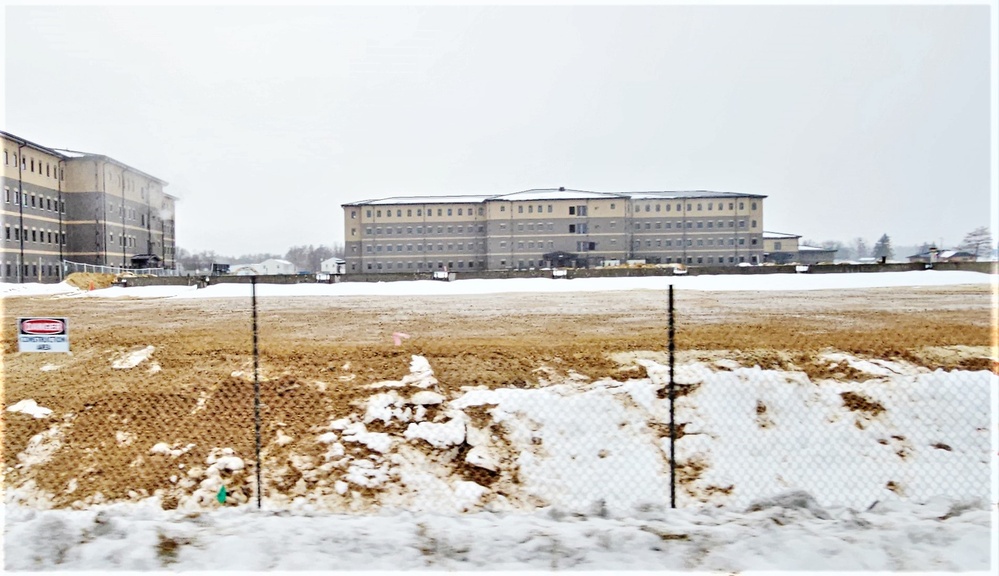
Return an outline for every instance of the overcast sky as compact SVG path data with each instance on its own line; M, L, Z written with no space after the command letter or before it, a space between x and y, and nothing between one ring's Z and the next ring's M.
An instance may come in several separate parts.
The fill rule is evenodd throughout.
M544 186L606 191L707 189L765 195L764 228L819 240L865 238L870 246L885 232L896 245L934 241L950 246L975 227L990 225L993 196L989 4L973 6L532 6L510 7L455 6L159 7L5 7L4 129L40 144L105 154L170 182L166 191L178 197L177 245L227 254L286 251L290 245L343 243L342 203L396 195L502 194Z

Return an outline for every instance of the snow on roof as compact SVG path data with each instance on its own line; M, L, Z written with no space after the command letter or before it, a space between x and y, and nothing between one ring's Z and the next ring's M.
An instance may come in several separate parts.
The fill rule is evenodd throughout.
M491 197L484 195L453 195L451 196L426 196L404 197L393 197L377 199L364 200L352 203L344 204L344 206L367 205L390 205L413 204L432 204L465 203L481 203Z
M465 195L394 197L364 200L345 204L341 206L380 205L480 203L491 201L528 201L594 199L674 199L697 198L766 198L762 195L728 192L715 192L702 190L686 191L607 192L599 192L559 188L544 188L497 195Z
M547 200L582 199L602 199L625 198L624 195L617 193L606 193L576 190L561 188L556 189L552 188L546 189L532 189L513 193L494 196L490 197L489 200L500 201L524 201Z
M784 233L774 232L768 231L764 231L762 235L763 239L780 239L789 238L787 239L796 238L801 238L800 235Z
M803 245L799 245L797 249L801 252L815 251L816 252L836 252L838 249L834 249Z
M767 196L746 193L726 192L722 192L703 190L688 190L684 191L657 191L635 192L622 192L621 194L629 197L634 200L643 199L665 199L728 198L745 197L756 198L764 198Z
M52 148L56 151L63 156L70 158L81 158L91 156L101 156L97 154L90 153L58 148Z

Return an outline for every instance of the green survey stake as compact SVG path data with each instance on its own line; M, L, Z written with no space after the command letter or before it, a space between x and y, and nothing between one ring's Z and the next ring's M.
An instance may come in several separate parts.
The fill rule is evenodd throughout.
M217 499L219 503L225 503L227 493L226 490L225 485L221 486L217 495Z

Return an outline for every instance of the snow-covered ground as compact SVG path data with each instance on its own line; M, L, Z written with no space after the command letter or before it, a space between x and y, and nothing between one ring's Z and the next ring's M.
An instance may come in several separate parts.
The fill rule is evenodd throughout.
M891 287L982 285L996 284L996 276L969 271L925 271L831 274L777 274L680 276L556 279L539 278L525 279L462 279L452 282L426 280L389 282L347 282L335 284L319 284L313 283L286 285L261 283L257 285L257 296L332 296L457 295L544 292L590 292L632 290L664 290L670 283L678 290L723 291L774 291L829 290ZM250 284L218 284L202 289L192 286L113 287L91 291L80 290L65 283L55 284L0 284L0 297L39 295L61 295L66 297L131 298L199 298L250 297Z
M686 423L676 446L676 461L689 477L677 490L678 509L669 510L667 445L660 432L668 411L662 397L666 367L640 358L647 376L622 382L575 377L536 388L501 389L467 388L449 399L438 393L431 364L418 355L400 380L370 383L372 393L352 416L335 421L311 441L328 446L326 462L307 463L301 473L327 466L345 479L323 489L264 498L262 511L250 503L221 506L212 497L229 469L239 469L252 455L231 455L220 446L205 463L215 473L175 510L162 510L159 495L139 501L89 506L82 510L46 510L44 497L25 488L4 491L4 567L9 570L507 570L592 570L705 571L786 570L997 571L996 391L999 378L990 372L936 371L904 363L829 353L829 363L844 362L868 376L863 382L812 380L801 373L743 367L725 360L678 365L676 382L695 387L676 401L677 421ZM668 283L690 290L805 290L991 283L995 277L971 272L925 272L861 274L551 280L516 280L318 285L258 285L259 295L441 294L581 290L661 289ZM220 285L204 289L160 287L63 292L67 296L248 297L248 285ZM464 462L487 470L516 467L518 482L484 487L454 475L441 455L462 442L470 446ZM359 488L382 490L382 507L351 514ZM37 418L61 419L30 399L11 399L13 408ZM118 369L131 369L150 358L151 346L116 360ZM421 406L441 403L442 421L428 423L417 418ZM394 420L404 424L399 433L369 432L365 426ZM371 454L354 457L342 449L345 443L365 444ZM485 431L482 414L504 432L502 441ZM843 400L855 393L869 408L852 410ZM170 444L155 444L149 451L169 459ZM44 437L24 460L45 454Z

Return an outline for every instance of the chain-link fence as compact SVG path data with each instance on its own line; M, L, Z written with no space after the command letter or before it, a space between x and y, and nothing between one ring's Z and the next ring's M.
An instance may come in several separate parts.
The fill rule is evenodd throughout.
M92 264L75 262L67 260L62 260L64 277L74 273L87 273L110 274L132 273L137 275L160 276L176 276L180 273L175 269L169 269L161 267L139 268L135 268L124 266L113 266Z
M586 514L622 513L651 507L734 506L793 490L807 490L820 504L862 507L890 499L987 498L989 491L991 391L996 385L996 361L989 358L989 320L964 307L938 306L933 314L916 313L916 302L873 310L861 300L824 294L767 301L744 295L678 293L674 308L672 290L613 295L490 295L462 297L256 297L259 285L250 285L239 297L154 301L19 299L8 302L4 328L4 484L19 501L43 507L72 507L157 496L165 508L198 509L222 506L249 506L368 513L383 509L450 511L555 509ZM12 319L41 311L70 318L72 355L18 354ZM915 294L925 305L936 296Z

